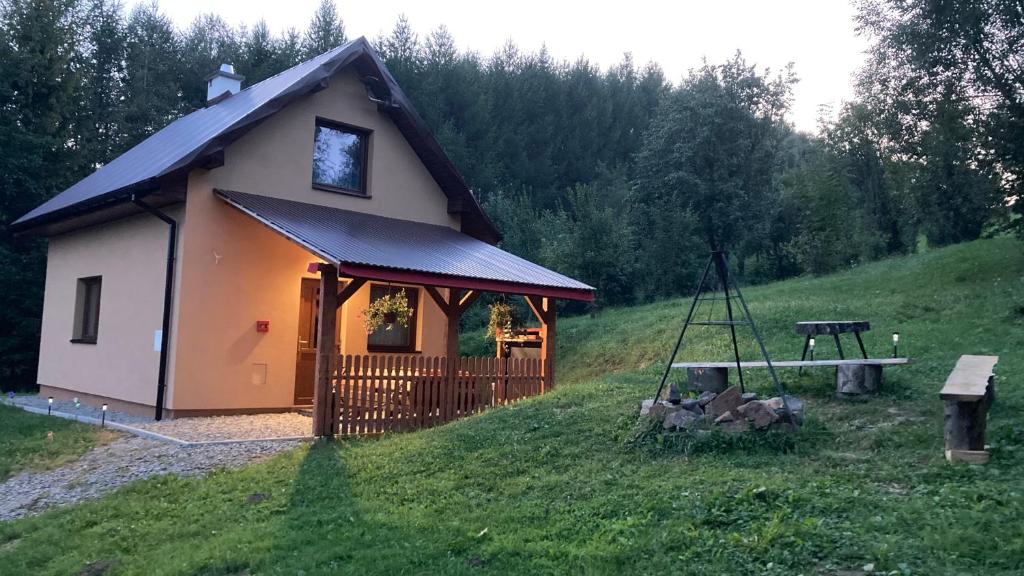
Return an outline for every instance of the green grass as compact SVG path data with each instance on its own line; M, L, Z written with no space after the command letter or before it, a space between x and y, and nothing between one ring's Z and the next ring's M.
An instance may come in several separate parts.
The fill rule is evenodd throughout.
M0 574L74 574L91 562L113 562L108 574L724 574L828 574L874 564L876 570L899 574L1021 574L1024 567L1024 428L1019 417L1024 404L1020 383L1024 363L1024 251L1017 241L997 238L874 264L825 278L800 279L749 289L745 293L775 358L797 356L802 344L790 325L798 319L865 318L874 324L866 343L876 355L888 355L891 329L901 331L904 351L920 362L886 372L885 391L866 402L834 400L830 370L783 374L789 391L807 400L809 417L792 450L780 453L769 443L713 447L692 457L630 442L638 402L651 393L688 301L678 300L560 321L560 387L551 394L439 428L373 440L330 443L296 450L244 469L216 473L204 479L162 478L136 483L103 500L0 526ZM986 466L948 465L942 458L942 405L936 393L958 357L962 353L998 354L998 400L989 417L993 460ZM695 332L686 357L725 359L728 352L723 339ZM751 372L752 386L766 391L765 375ZM253 493L269 494L269 499L248 503ZM829 355L823 342L818 357Z
M0 481L24 470L42 470L51 469L77 458L98 444L108 441L113 434L92 426L57 418L33 414L11 406L0 404ZM54 433L52 440L48 439L48 432Z

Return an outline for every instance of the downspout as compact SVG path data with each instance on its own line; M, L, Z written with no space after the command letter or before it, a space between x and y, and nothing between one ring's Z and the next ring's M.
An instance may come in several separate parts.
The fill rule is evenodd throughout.
M155 420L160 421L163 415L165 400L170 334L170 330L176 250L177 222L165 213L154 207L147 204L133 194L131 198L133 203L164 222L168 225L168 240L164 294L158 379L157 383L155 413Z

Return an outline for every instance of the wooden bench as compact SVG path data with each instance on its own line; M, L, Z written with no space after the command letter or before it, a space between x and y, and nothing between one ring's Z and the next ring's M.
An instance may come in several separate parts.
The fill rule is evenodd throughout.
M963 461L973 463L986 463L990 456L985 445L985 436L988 409L994 400L995 391L993 370L998 360L997 356L962 355L940 391L940 396L945 402L944 430L945 448L945 456L948 461Z
M843 397L852 397L877 391L881 384L882 367L887 366L911 364L915 361L910 358L884 358L868 359L835 359L807 361L803 360L790 360L772 361L772 368L793 368L831 366L837 367L836 376L837 394ZM728 369L737 367L736 362L679 362L671 364L673 369L687 369L689 389L699 392L706 391L720 392L728 388ZM766 368L769 364L765 361L740 361L740 368Z

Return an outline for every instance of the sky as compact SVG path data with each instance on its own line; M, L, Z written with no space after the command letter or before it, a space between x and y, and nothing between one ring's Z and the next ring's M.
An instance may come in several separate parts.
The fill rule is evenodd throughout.
M704 58L713 63L722 62L740 49L749 62L778 71L791 62L800 81L795 88L790 120L801 130L815 132L821 104L837 107L853 97L853 74L865 60L866 39L856 35L852 0L738 0L662 1L638 0L606 2L516 0L499 4L485 1L439 0L432 1L398 0L359 2L336 0L349 37L365 36L371 39L390 31L399 15L404 13L421 38L443 23L449 29L460 47L488 55L511 39L523 50L537 50L544 44L556 59L574 60L581 55L605 68L622 60L623 53L631 52L636 63L657 62L674 84L690 69L699 66ZM231 24L251 25L263 17L272 31L279 32L292 26L303 31L320 0L161 0L160 7L178 26L185 27L199 14L213 11ZM129 0L129 6L148 0Z

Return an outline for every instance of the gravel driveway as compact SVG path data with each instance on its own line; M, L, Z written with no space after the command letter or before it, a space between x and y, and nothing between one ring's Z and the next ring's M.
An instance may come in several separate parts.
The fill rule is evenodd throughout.
M21 473L0 484L0 522L40 513L51 507L73 504L102 496L130 482L164 474L183 476L202 475L215 469L239 467L281 451L297 447L303 441L278 441L190 446L178 445L130 436L92 450L76 461L52 471Z

